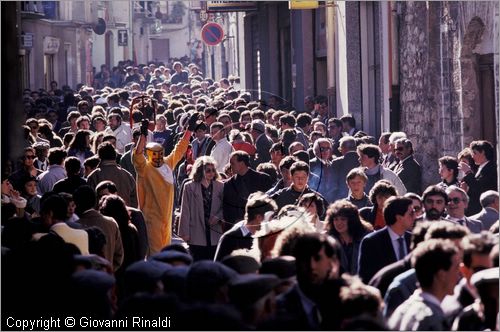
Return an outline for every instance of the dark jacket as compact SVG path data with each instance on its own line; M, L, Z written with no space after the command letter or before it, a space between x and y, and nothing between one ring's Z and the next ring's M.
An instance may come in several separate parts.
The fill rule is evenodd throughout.
M475 175L471 174L466 175L462 180L467 184L469 188L467 192L470 200L466 214L469 216L473 214L479 213L481 210L481 206L479 201L480 195L484 192L488 190L493 190L498 191L497 184L497 166L493 161L489 161L483 168L480 172L478 171Z
M349 190L347 184L346 178L348 173L354 168L359 167L359 162L357 153L354 151L350 151L343 156L338 158L333 161L333 165L336 175L335 177L337 182L336 185L337 191L336 195L335 200L344 198L348 196Z
M223 209L224 221L227 223L233 224L243 219L245 212L245 208L249 195L257 191L265 192L270 189L272 185L270 176L266 174L258 172L250 168L244 176L235 175L226 182L224 183L223 196Z
M404 160L401 164L401 162L395 167L394 171L399 177L405 186L408 192L412 192L421 195L422 175L421 167L419 163L415 160L413 155Z
M287 292L277 297L277 315L282 317L286 317L287 321L291 321L293 326L293 330L318 330L318 327L313 327L309 321L303 306L301 300L298 289L298 285L295 285Z
M225 257L231 254L234 250L241 249L251 249L253 241L253 238L250 232L244 236L241 227L244 223L244 220L236 224L228 231L221 236L218 243L216 251L214 261L221 261Z
M76 189L81 186L87 184L87 181L83 178L78 175L74 175L58 181L54 184L54 186L52 190L56 193L60 193L63 192L71 194L73 194Z
M375 287L379 289L383 299L389 286L396 276L402 273L411 269L411 255L409 254L402 260L397 261L386 266L377 272L370 280L369 285Z
M376 215L376 211L377 207L375 206L368 206L359 210L360 217L364 219L366 221L373 225L375 224Z
M322 215L318 216L323 220L327 207L328 207L328 203L324 197L319 193L311 189L307 186L303 192L299 192L294 190L292 186L282 189L270 197L274 199L278 207L278 213L282 207L289 204L293 205L297 205L299 200L302 195L309 193L314 193L318 195L320 199L322 206L318 207L318 211L323 211Z
M365 236L361 242L358 261L358 273L363 282L367 284L374 275L382 268L398 260L397 259L392 245L391 240L387 226L379 230ZM411 232L405 232L404 236L407 248L410 248Z
M256 139L255 144L254 144L257 150L257 154L255 160L252 162L255 169L259 164L263 163L268 162L271 160L270 152L269 151L273 143L271 139L264 134L262 134Z
M143 213L138 209L130 207L126 207L130 214L131 223L134 225L137 230L138 234L138 240L139 254L142 260L146 256L148 251L149 245L148 237L147 232L147 228Z

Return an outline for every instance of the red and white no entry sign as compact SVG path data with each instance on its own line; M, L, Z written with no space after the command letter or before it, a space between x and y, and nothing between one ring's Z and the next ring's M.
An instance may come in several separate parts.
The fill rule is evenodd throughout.
M201 30L201 38L207 45L212 46L218 45L223 39L224 37L224 33L223 29L220 24L213 22L211 22L204 25Z

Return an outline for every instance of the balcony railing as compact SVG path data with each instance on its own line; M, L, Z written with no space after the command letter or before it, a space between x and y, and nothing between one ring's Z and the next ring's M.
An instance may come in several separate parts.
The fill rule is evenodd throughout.
M133 1L134 18L137 19L142 19L146 23L154 23L155 19L155 15L154 10L156 1Z
M52 20L60 20L59 9L59 1L22 1L20 5L21 9L21 16L24 18L42 18Z

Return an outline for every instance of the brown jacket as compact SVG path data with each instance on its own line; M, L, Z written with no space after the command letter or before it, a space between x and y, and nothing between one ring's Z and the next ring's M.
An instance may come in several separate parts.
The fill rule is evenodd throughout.
M182 197L181 214L179 229L179 235L183 238L189 238L188 243L193 245L206 246L207 244L206 240L203 201L202 191L200 182L191 181L185 184ZM223 183L214 179L213 184L213 188L211 208L211 216L217 220L223 220L222 206L223 190ZM216 224L211 226L210 238L212 246L216 246L223 232L221 223L220 221Z
M91 209L86 211L80 216L79 223L87 227L97 226L102 230L106 238L106 243L104 249L105 258L112 264L115 272L120 267L123 262L124 254L121 236L117 222L113 218L105 216L93 209Z

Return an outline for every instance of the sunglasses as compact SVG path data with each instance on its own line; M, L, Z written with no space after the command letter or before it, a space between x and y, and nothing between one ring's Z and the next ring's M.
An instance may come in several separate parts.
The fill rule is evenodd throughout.
M458 204L463 200L461 199L456 197L454 198L450 198L448 203L451 203Z
M213 168L206 168L205 171L205 173L214 173L217 171Z
M23 157L26 159L33 159L36 157L33 155L28 155Z

